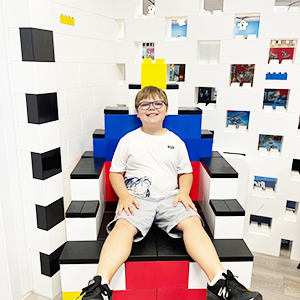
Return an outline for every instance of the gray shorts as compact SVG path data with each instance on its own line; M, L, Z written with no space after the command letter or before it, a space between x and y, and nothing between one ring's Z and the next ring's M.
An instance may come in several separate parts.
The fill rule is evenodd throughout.
M170 236L174 238L181 238L183 233L175 228L181 221L189 217L193 216L197 216L201 219L198 213L191 209L188 212L184 206L180 201L175 208L173 204L176 195L173 195L162 198L153 198L147 197L147 198L135 196L139 203L140 207L138 210L133 204L134 211L134 215L131 214L127 215L123 209L121 215L115 216L114 220L110 222L107 226L107 232L110 233L118 219L124 219L133 225L138 229L138 232L134 238L134 242L138 242L144 238L154 222L157 226L163 230Z

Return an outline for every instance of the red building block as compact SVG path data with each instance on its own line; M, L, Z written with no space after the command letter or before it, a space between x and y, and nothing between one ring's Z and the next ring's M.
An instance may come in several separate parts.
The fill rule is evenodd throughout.
M188 288L188 283L189 261L155 261L153 262L127 262L125 266L126 270L126 285L127 289L144 289L167 288Z
M158 292L157 300L206 300L206 289L159 289Z
M114 291L113 294L113 300L156 300L157 298L157 290L155 289L151 289L153 290L134 290Z

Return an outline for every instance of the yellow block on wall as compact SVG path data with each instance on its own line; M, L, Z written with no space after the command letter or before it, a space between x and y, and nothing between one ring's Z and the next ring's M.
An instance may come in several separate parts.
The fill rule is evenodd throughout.
M81 292L62 292L62 300L75 300L78 296L79 298L76 300L81 300L82 296L80 296L80 298L79 296Z
M71 17L61 14L60 17L60 22L63 24L65 24L74 26L75 24L74 17L71 18Z
M147 86L153 86L157 87L161 89L166 89L167 68L167 64L164 61L164 59L156 59L156 63L152 63L152 59L150 58L148 59L144 59L142 64L141 65L141 88L143 88Z

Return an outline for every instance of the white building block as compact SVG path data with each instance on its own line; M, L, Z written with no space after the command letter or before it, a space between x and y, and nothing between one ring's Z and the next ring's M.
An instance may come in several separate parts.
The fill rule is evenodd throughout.
M107 67L108 65L91 63L81 63L80 65L79 63L79 68L80 86L83 87L91 87L101 85L105 83L109 75L107 73ZM114 83L116 80L115 78ZM115 64L114 67L116 67Z
M89 280L93 277L97 270L98 264L60 264L61 280L61 288L62 292L80 292L83 287L87 286ZM111 284L110 284L113 290L126 290L125 271L125 264L122 264L114 276L112 280Z
M63 51L62 50L63 56L63 62L71 62L75 63L84 62L93 62L93 55L92 40L84 37L78 37L70 35L61 35L61 44Z
M133 18L136 17L137 14L142 14L142 8L140 5L142 2L138 3L138 1L132 0L115 0L114 3L114 18L117 19Z
M246 209L248 214L256 215L261 216L272 218L284 218L286 204L286 200L278 199L279 198L274 199L266 197L261 197L254 195L249 195L248 198L247 205Z
M270 177L279 179L280 178L288 178L290 177L291 167L292 164L291 159L282 158L282 156L279 160L278 157L267 156L263 155L254 155L250 154L248 155L250 170L250 174L258 174L262 175L266 177Z
M91 11L94 13L104 16L113 18L115 17L114 6L114 2L109 0L104 0L100 1L96 0L91 0Z
M299 146L300 148L300 136L285 136L284 139L284 143L282 149L282 157L287 158L300 159Z
M196 63L197 55L197 41L183 41L178 40L174 41L159 41L155 43L155 57L160 58L165 58L165 63L170 64L174 63L179 64Z
M47 30L53 30L52 8L52 1L50 0L45 0L41 1L37 0L29 0L29 8L30 20L30 24L32 28L37 28ZM43 13L43 12L47 12L48 13Z
M125 74L127 84L140 84L141 82L141 65L142 61L139 62L141 63L138 63L126 64L126 68L125 70L126 76Z
M287 112L290 113L300 112L300 101L297 100L300 98L300 90L298 89L291 89L289 92L287 106Z
M232 273L238 277L239 282L245 286L246 288L250 288L251 282L251 278L253 266L253 262L249 261L240 262L238 261L231 262L222 262L222 265L225 270L230 269ZM198 265L198 264L194 262L189 262L189 270L188 289L205 289L207 286L207 278L205 274L202 269Z
M210 184L209 199L236 199L237 193L237 188L238 178L211 178Z
M299 181L291 179L281 178L279 178L277 184L277 191L276 193L278 198L283 199L294 201L300 201L300 185Z
M71 218L67 217L66 220L66 226L67 240L70 241L79 241L97 240L98 235L103 215L104 205L104 203L100 201L99 206L96 217L80 218Z
M156 9L156 13L154 14L158 17L163 17L186 16L197 15L201 12L202 6L204 2L196 0L188 0L184 3L180 0L161 0L156 3L155 2Z
M219 151L235 153L250 154L256 154L257 152L258 134L247 133L243 133L229 132L222 130L218 130L214 132L214 136L213 149L217 149Z
M93 48L93 61L99 63L116 63L116 43L108 41L97 40L93 40L92 42Z
M48 298L53 299L61 292L61 282L60 271L59 271L51 277L44 275L39 272L34 272L33 270L32 274L33 278L33 291L38 294Z
M276 65L267 64L261 65L260 64L255 66L253 81L253 87L260 88L264 88L285 89L298 88L298 80L300 72L300 65L286 65L282 64ZM273 72L278 73L287 73L287 80L266 80L266 75L268 72L273 73Z
M105 16L103 23L104 21L104 39L108 41L115 41L117 38L117 24L116 20L110 18L106 18Z
M234 110L249 111L261 111L263 105L264 93L264 88L255 88L245 89L241 87L235 88L230 87L228 88L222 87L217 89L217 94L218 92L216 107L218 109Z
M88 133L71 139L67 141L68 146L66 150L69 161L74 161L78 159L79 156L80 158L82 154L89 149L93 149L93 147L91 139L91 132L93 132L95 128L99 128L99 126L93 126L93 130L88 131ZM94 113L95 113L95 110L90 111ZM93 118L96 119L96 117ZM87 125L88 124L84 125L87 126ZM98 119L97 122L99 121Z
M239 40L235 40L221 40L220 57L219 62L223 64L223 63L236 64L264 64L268 61L269 53L269 49L270 39L257 39L253 40L249 39Z
M145 18L141 19L125 19L125 31L126 41L131 41L150 42L162 40L166 38L165 34L165 30L166 24L165 18Z
M20 36L20 32L19 28L8 28L9 39L10 49L10 56L12 61L16 61L21 62L22 60L21 43Z
M71 88L75 88L79 87L79 65L76 63L56 63L56 71L57 85L57 89L60 90Z
M49 63L38 62L40 63L32 62L13 62L12 66L14 81L14 88L15 92L28 93L36 94L45 93L56 91L57 87L56 84L56 80L55 63Z
M203 65L199 64L186 64L186 68L185 83L186 86L203 87L229 87L230 77L230 65L213 65L207 64Z
M120 80L123 79L120 70L116 64L106 64L105 67L105 81L104 81L106 85L115 84ZM100 63L98 67L98 69L104 70ZM103 82L99 81L102 82L99 84L103 84ZM97 72L99 72L98 70Z
M77 15L77 10L74 8L70 6L58 4L59 3L52 2L52 7L53 27L53 31L56 33L71 35L77 35L78 31L78 27L77 24L78 20ZM72 18L73 16L75 26L64 24L60 22L60 17L61 15L66 16Z
M5 6L6 9L5 12L7 23L7 27L18 27L16 28L23 27L30 27L29 3L28 1L12 0L13 1L8 1ZM18 9L15 8L17 7Z
M202 128L215 131L219 130L220 131L224 131L224 129L226 125L226 110L212 109L211 110L208 106L204 107L206 106L202 107L201 106L202 112Z
M72 200L76 201L77 200L82 201L87 200L85 201L92 200L96 200L100 199L99 179L71 179L71 186Z
M70 114L80 112L94 108L94 101L93 88L89 87L85 88L75 89L67 89L65 92L65 96L66 110L68 114Z
M279 112L275 111L265 112L259 112L253 111L250 113L249 124L249 132L259 134L267 134L284 136L287 132L290 135L296 135L298 126L299 118L299 114L294 114L283 112Z
M33 152L42 153L46 152L59 147L60 145L59 125L59 121L55 121L37 125L35 124L23 123L19 123L19 127L20 145L21 149Z
M45 180L40 180L32 178L24 178L25 198L26 202L28 202L44 206L46 206L52 203L56 200L62 198L63 194L62 173L60 173Z
M280 252L281 240L281 238L274 237L270 236L262 235L255 233L251 233L246 230L245 231L244 238L246 243L251 251L266 254L268 255L279 256ZM246 226L245 229L247 228Z
M71 114L65 115L61 117L60 118L59 124L60 128L61 140L63 141L68 139L73 138L82 134L81 117L82 116L78 113L75 113Z
M300 261L300 242L298 241L293 241L291 252L290 259L298 261Z
M275 3L275 0L268 0L262 1L258 0L254 0L250 2L246 0L224 0L223 8L223 12L226 13L237 13L235 14L241 13L245 14L250 13L269 12L273 12L274 7Z
M188 86L180 86L179 89L179 104L178 102L179 107L194 107L198 100L197 98L196 100L196 90L194 87Z
M26 207L26 212L27 222L28 226L36 228L37 226L37 220L36 209L36 205L32 203L27 202L25 203Z
M232 39L233 37L234 14L228 14L224 15L207 15L193 16L189 16L188 21L187 31L187 35L190 40L221 40Z
M49 255L57 249L66 242L65 223L65 219L58 224L49 230L48 231L36 228L37 227L28 227L29 239L30 249L32 249L46 254Z
M274 219L272 220L271 231L271 235L282 239L286 239L288 240L300 242L299 232L300 228L300 223L298 222L286 220Z
M37 251L30 249L30 255L32 271L38 273L42 272L41 271L41 264L40 253Z
M29 178L33 178L32 162L31 157L31 152L29 151L25 151L21 150L20 153L21 155L22 171L23 176Z
M142 53L139 53L136 43L132 42L118 41L119 42L115 43L116 49L116 60L115 58L116 63L122 64L125 63L134 63L136 60L141 59L142 59Z
M300 11L296 12L272 13L266 12L262 12L260 19L259 38L263 38L282 39L293 39L300 36ZM290 25L293 24L293 26Z

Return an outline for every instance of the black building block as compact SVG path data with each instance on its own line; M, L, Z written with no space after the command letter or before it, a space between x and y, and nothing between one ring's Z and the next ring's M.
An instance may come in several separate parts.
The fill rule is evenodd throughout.
M82 156L82 158L93 158L94 157L93 152L94 151L85 151Z
M27 113L28 119L28 123L37 124L41 124L49 122L58 120L57 93L49 93L47 94L26 94Z
M201 130L201 139L209 139L211 138L212 140L213 136L213 132L212 132L208 130Z
M40 253L40 257L41 273L46 276L51 277L57 273L60 269L59 260L59 258L64 248L65 244L59 247L59 248L49 255L42 253Z
M37 153L31 152L32 168L33 172L33 176L35 179L39 179L44 180L53 176L61 172L61 159L60 148L59 148L43 153Z
M64 220L64 207L63 198L61 198L46 207L38 205L36 205L36 206L37 228L45 230L49 230L59 223Z
M96 129L93 134L93 138L105 138L105 130L103 129Z
M95 200L91 201L85 201L85 202L81 211L81 218L89 218L96 217L99 207L99 202L98 200Z
M204 166L211 178L238 178L238 174L232 166L222 157L213 157L209 158L201 158L201 162L203 162Z
M131 253L127 261L156 261L157 259L157 249L156 242L155 225L153 225L150 229L146 236L142 241L138 242L134 242L133 244Z
M32 28L20 28L21 49L22 51L22 61L50 62L55 62L54 51L53 36L53 32L47 30Z
M214 212L215 216L245 216L245 211L236 199L227 199L225 200L210 200L209 203L211 207Z
M195 115L195 114L197 115L202 114L202 110L196 107L179 107L178 110L178 115Z
M71 202L66 212L66 218L80 218L82 209L85 202L86 201L71 201Z
M104 158L92 158L89 157L85 158L81 158L74 169L70 175L71 179L98 179L101 170L105 160Z
M105 212L113 212L113 214L116 210L118 203L118 201L107 201L109 202L105 202Z
M99 261L100 252L104 243L104 240L99 240L95 241L70 241L66 242L65 246L60 256L59 260L60 264L97 264Z

